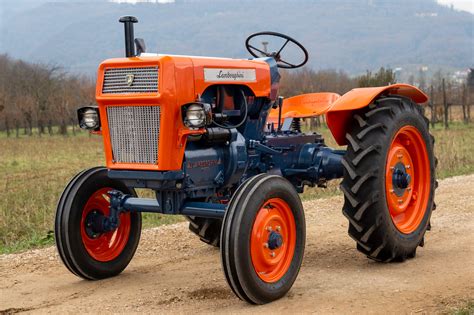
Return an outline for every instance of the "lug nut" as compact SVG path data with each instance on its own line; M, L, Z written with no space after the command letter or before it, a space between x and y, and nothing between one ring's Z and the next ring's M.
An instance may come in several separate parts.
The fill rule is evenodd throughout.
M270 255L273 259L275 256L275 252L271 252Z
M264 248L268 248L269 247L268 243L265 243L263 244Z
M276 230L278 233L281 229L281 227L280 226L276 226Z
M403 202L402 198L401 200L400 198L398 201L399 204L402 204Z
M403 157L403 154L399 154L396 156L400 159L404 158Z
M389 168L391 169L390 170L393 172L395 169L393 166Z
M410 165L406 165L405 167L406 169L410 169L411 166Z
M269 226L265 229L269 232L273 231L272 230L272 227L270 226Z

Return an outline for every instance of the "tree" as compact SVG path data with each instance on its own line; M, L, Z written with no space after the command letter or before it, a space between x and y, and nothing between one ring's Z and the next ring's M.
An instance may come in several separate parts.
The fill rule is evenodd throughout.
M16 128L16 135L19 136L19 129L24 126L26 135L32 135L34 127L38 127L39 135L44 134L47 126L49 134L53 134L53 125L61 125L60 132L66 134L68 124L76 124L76 108L84 104L90 104L94 102L95 88L95 81L81 76L68 74L55 66L29 63L19 60L14 60L5 55L0 55L0 130L6 130L9 137L12 129Z
M396 78L395 74L392 69L386 69L382 66L377 72L373 74L372 72L368 71L363 75L359 76L357 79L357 83L359 87L368 87L383 86L395 83L396 82Z

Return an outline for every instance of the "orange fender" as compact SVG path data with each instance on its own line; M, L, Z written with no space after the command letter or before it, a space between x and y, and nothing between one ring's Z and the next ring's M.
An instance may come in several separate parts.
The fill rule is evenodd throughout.
M345 137L351 119L354 111L369 105L378 97L382 94L400 95L411 98L415 102L420 104L428 101L428 96L416 87L406 84L394 84L389 86L379 87L357 88L350 91L338 99L331 105L326 114L326 118L327 124L334 138L339 145L346 145L347 143Z
M341 96L335 93L310 93L308 94L303 94L284 99L282 107L282 119L289 117L297 118L314 117L326 113L330 109L332 104ZM267 122L277 122L278 120L279 111L278 108L270 111Z

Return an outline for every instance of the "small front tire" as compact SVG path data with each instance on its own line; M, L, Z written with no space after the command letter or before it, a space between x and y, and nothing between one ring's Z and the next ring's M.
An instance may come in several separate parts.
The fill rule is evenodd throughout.
M88 280L96 280L111 277L117 275L123 271L132 259L139 242L141 231L141 214L136 212L130 213L121 213L119 227L113 231L98 233L91 228L89 223L99 216L107 216L109 212L108 190L118 190L127 194L135 195L134 191L126 187L122 182L111 179L107 176L107 169L100 167L86 170L75 176L66 187L60 198L57 209L55 223L55 235L58 252L65 265L73 274Z
M272 175L262 174L254 177L243 183L235 193L230 202L224 218L221 235L221 259L227 281L236 295L241 299L253 304L265 304L283 297L291 288L298 274L303 258L305 243L305 220L302 204L294 187L283 177Z

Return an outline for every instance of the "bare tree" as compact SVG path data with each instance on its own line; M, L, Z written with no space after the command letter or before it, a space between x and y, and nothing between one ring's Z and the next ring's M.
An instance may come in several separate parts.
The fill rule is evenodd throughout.
M14 60L5 55L0 55L0 130L6 130L8 136L15 127L17 137L20 133L19 129L23 127L26 135L33 135L33 128L37 127L39 135L45 134L47 128L49 135L53 134L53 125L61 125L60 132L66 133L68 124L76 124L75 112L76 108L84 104L90 104L94 97L94 81L77 75L69 75L56 66L26 63L20 60Z

